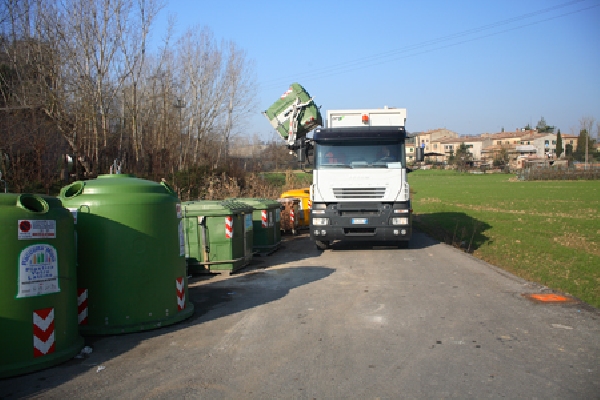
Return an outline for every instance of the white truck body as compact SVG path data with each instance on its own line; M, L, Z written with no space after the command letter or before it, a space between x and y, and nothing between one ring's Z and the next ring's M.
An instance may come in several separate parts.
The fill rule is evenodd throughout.
M374 241L395 242L402 246L407 245L412 232L410 190L407 180L405 145L406 133L405 129L406 109L384 108L380 109L328 110L327 115L327 128L316 129L313 134L315 167L311 189L312 208L311 213L311 237L320 249L327 248L333 240Z
M392 108L383 107L383 109L331 110L327 111L327 128L353 127L368 126L405 126L406 120L406 109ZM366 116L366 121L362 120Z

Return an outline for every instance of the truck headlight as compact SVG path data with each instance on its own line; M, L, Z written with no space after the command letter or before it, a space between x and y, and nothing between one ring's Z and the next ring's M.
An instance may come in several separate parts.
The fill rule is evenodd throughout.
M329 225L329 218L313 218L312 221L314 226L321 225Z
M394 209L393 212L397 214L399 213L400 214L409 213L409 210L407 209Z
M406 217L396 217L392 218L392 225L408 225L408 218Z

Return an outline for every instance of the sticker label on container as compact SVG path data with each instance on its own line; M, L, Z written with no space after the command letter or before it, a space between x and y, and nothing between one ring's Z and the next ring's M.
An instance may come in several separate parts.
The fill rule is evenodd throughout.
M52 239L56 238L56 220L18 220L18 240Z
M251 213L245 215L245 229L246 231L254 229L253 228L253 217Z
M58 266L56 249L52 246L44 244L40 244L27 247L21 251L19 258L19 264L18 289L17 298L33 297L47 294L60 292L58 277Z
M182 218L181 204L180 203L176 203L176 210L177 218L180 219Z
M71 213L74 219L74 224L77 225L78 208L69 208L68 209Z

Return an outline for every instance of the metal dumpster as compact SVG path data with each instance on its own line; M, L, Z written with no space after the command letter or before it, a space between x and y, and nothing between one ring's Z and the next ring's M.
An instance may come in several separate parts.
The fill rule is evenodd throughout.
M192 201L182 203L182 207L184 226L186 262L191 273L214 272L234 272L249 264L252 258L253 250L253 244L252 207L242 202L231 200L223 201Z
M188 297L183 228L180 202L166 183L158 183L136 178L127 174L101 175L95 180L76 182L63 188L59 196L66 207L70 208L74 216L77 236L78 284L78 294L88 316L80 321L80 332L87 334L111 334L140 331L172 324L191 316L195 308Z
M310 210L311 206L310 197L310 190L308 187L303 189L299 189L289 190L281 194L281 198L286 198L290 197L294 198L298 198L301 200L299 204L299 212L297 217L298 221L298 228L309 228L310 222Z
M74 222L68 210L55 197L27 194L2 194L0 196L0 343L0 378L31 372L67 361L79 353L84 343L78 329L78 319Z
M253 221L253 251L262 254L268 254L276 250L281 244L281 235L280 226L281 212L280 205L277 201L263 198L237 198L233 200L240 201L252 207L253 209L252 217Z

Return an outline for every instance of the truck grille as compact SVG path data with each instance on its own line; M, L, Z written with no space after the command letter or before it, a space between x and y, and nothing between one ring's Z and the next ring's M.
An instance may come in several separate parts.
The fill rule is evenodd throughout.
M351 198L372 199L383 198L385 195L385 187L381 187L377 188L333 188L333 192L335 197L339 199Z

